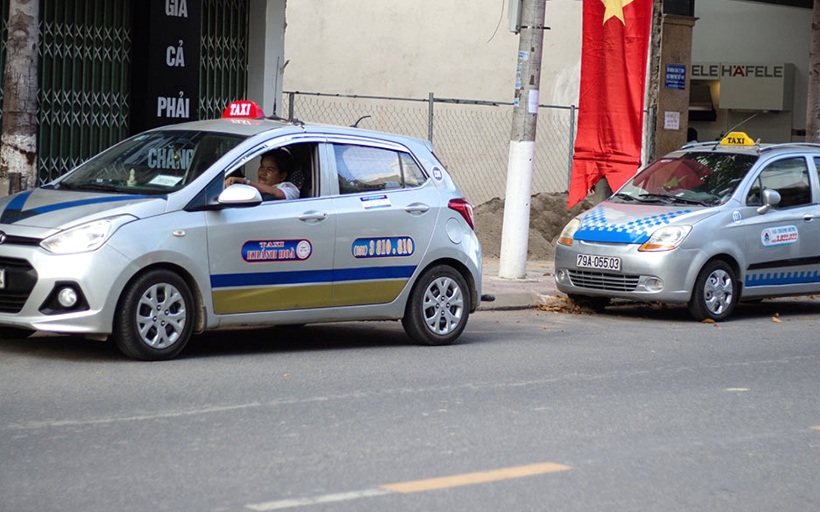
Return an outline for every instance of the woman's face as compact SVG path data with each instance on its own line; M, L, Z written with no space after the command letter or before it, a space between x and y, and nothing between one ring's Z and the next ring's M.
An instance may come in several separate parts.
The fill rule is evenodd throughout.
M263 157L258 171L258 181L263 184L271 186L283 182L286 177L284 173L280 171L276 163L276 160L272 157Z

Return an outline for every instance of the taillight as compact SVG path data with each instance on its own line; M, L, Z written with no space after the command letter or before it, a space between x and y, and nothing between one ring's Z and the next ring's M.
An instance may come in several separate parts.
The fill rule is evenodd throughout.
M473 208L471 204L464 199L460 198L449 200L448 205L449 208L454 210L461 214L461 215L472 229L474 230L473 212Z

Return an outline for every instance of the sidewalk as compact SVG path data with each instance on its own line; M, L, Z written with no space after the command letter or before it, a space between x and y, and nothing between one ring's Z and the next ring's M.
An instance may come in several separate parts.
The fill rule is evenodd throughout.
M554 281L554 268L552 260L532 260L527 262L525 277L520 279L503 279L498 277L499 265L498 258L483 258L483 272L482 295L495 295L495 301L482 301L478 310L497 310L522 309L545 305L560 299L564 295L557 291Z

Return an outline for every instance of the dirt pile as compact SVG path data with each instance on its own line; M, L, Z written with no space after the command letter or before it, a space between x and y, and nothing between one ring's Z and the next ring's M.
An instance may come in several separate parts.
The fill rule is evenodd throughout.
M528 247L528 259L534 260L543 259L551 259L554 254L554 247L556 240L566 223L577 214L591 207L594 204L587 199L567 211L567 193L539 193L531 197L530 224ZM474 211L476 232L482 245L482 252L485 257L499 257L503 222L504 201L498 197L474 207Z

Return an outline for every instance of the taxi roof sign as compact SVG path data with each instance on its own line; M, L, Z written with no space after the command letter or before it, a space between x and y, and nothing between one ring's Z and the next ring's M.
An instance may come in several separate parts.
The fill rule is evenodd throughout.
M743 146L754 146L755 142L744 132L734 131L729 133L720 141L720 145Z
M266 117L262 108L255 102L248 100L237 100L228 104L222 114L221 118L246 119L263 119Z

